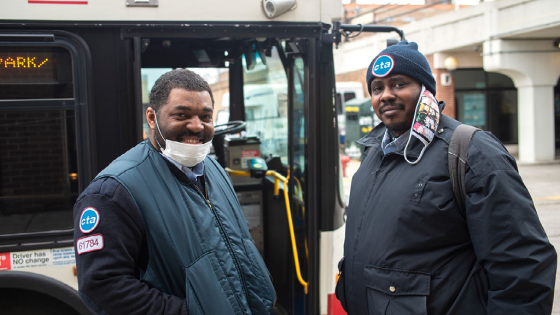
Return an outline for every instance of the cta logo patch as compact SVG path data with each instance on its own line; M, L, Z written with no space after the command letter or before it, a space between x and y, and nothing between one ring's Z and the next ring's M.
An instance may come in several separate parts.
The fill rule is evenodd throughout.
M375 61L372 67L372 74L377 77L384 77L390 74L390 73L394 67L395 62L393 58L389 55L383 54L378 57Z
M80 222L79 226L82 233L89 233L93 231L98 226L100 218L99 212L94 208L92 207L88 207L83 210L83 211L80 217Z

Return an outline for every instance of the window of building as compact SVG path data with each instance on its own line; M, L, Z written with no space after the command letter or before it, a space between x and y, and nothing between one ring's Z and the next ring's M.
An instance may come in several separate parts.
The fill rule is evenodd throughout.
M455 74L455 87L456 105L457 111L456 116L459 121L486 130L490 131L500 139L503 143L510 144L515 144L518 140L517 109L517 91L511 79L503 74L492 72L487 72L482 69L458 69Z

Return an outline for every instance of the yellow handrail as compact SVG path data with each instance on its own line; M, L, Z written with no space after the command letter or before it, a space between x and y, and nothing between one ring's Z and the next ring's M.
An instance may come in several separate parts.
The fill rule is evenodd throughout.
M300 200L303 200L303 193L302 189L301 184L297 177L294 176L294 180L296 181L297 185L297 190L298 196ZM308 261L309 257L308 250L307 237L305 237L304 240L305 246L306 258ZM305 219L305 206L302 205L301 207L302 211L302 217L304 221Z
M295 267L298 280L304 288L304 293L307 294L308 290L308 283L302 278L300 266L294 231L290 205L288 191L288 181L290 176L289 172L287 178L278 173L274 171L267 171L265 176L272 176L275 178L274 187L274 195L277 196L279 195L279 181L282 181L284 184L284 193L287 215L289 226L291 240L294 258ZM250 177L250 173L245 171L239 171L230 169L226 167L225 169L229 174L237 176L241 176Z

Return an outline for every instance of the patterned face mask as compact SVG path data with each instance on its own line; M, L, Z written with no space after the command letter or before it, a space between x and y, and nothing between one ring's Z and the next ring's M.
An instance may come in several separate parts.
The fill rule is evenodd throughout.
M412 122L411 131L409 135L409 138L404 150L404 159L410 164L417 164L420 160L425 150L433 139L439 124L440 112L438 102L430 91L426 90L425 86L422 86L422 90L416 106L414 118ZM417 159L413 161L408 160L406 153L409 144L412 138L412 135L422 142L424 146Z

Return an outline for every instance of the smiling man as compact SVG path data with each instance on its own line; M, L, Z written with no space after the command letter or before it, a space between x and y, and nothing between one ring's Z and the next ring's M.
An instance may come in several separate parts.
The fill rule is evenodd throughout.
M515 160L491 133L480 131L475 133L469 145L464 182L466 188L465 211L459 209L460 200L455 200L448 167L448 150L451 137L460 123L442 114L444 103L435 100L436 84L427 60L419 51L416 43L403 41L382 51L370 64L366 79L374 110L383 122L358 142L367 148L359 169L353 177L347 215L344 257L339 264L341 274L336 291L338 298L349 315L420 314L440 315L525 314L551 314L556 268L556 253L541 225L531 198L518 173Z
M149 140L142 142L118 158L99 174L79 197L74 207L76 261L80 296L88 308L96 314L270 314L276 297L268 271L252 241L236 195L226 173L212 158L207 158L214 132L212 115L214 104L212 92L208 84L197 74L184 68L166 73L155 82L146 115L150 127Z

